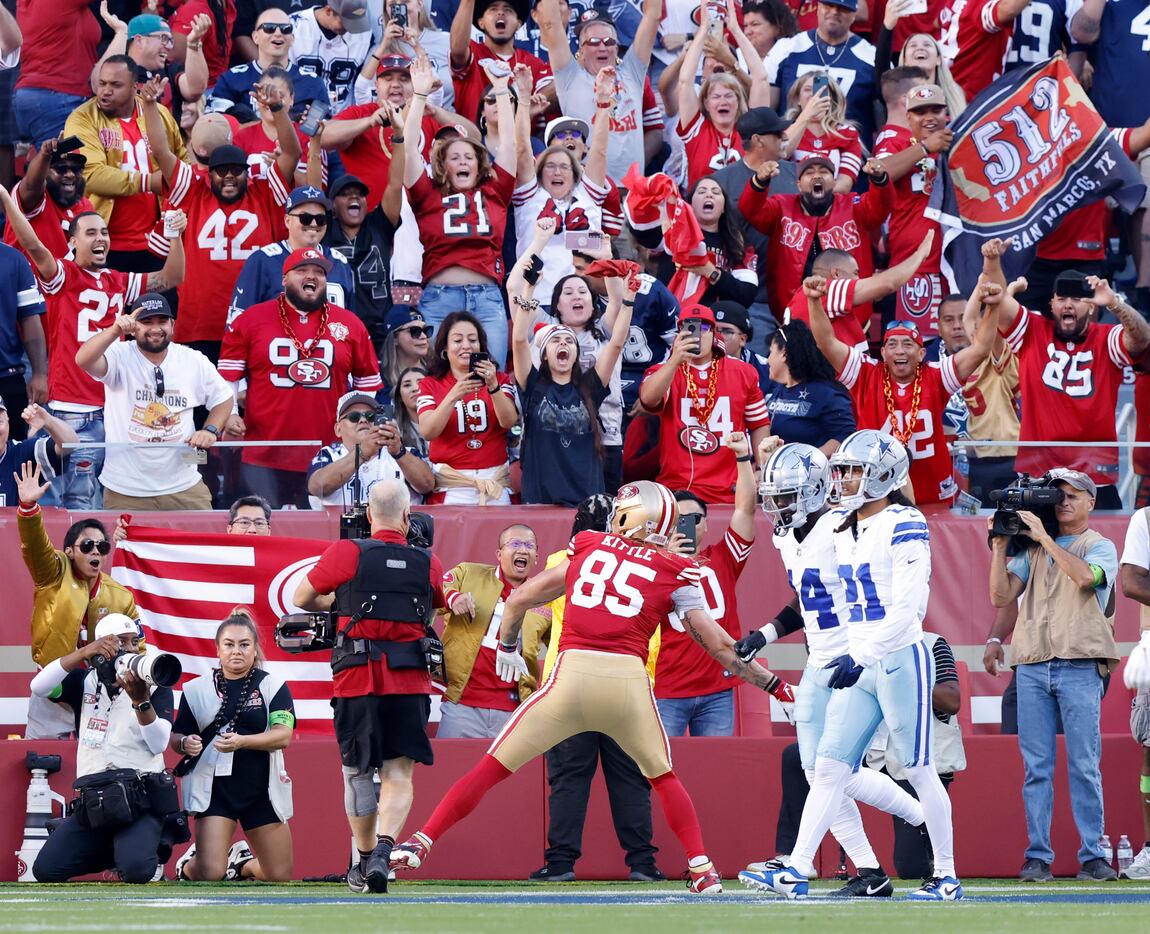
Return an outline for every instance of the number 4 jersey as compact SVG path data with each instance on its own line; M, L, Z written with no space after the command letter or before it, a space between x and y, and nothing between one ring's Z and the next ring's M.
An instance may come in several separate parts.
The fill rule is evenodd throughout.
M700 569L693 559L606 533L586 531L575 536L568 547L567 556L570 562L566 574L567 598L559 651L575 649L616 654L628 654L646 660L651 637L673 610L683 617L692 610L705 610L705 601L699 585Z
M91 270L82 268L72 260L58 260L56 275L49 281L40 283L46 298L47 316L46 335L51 352L49 356L49 402L54 406L73 411L104 407L104 387L75 364L75 355L80 346L97 333L112 325L117 315L122 314L143 290L144 277L137 273L125 273L105 268Z
M185 235L186 275L178 290L180 314L176 322L175 340L184 343L199 341L221 342L228 315L229 301L246 259L267 243L286 236L283 208L291 185L284 181L273 162L265 178L248 180L242 197L231 203L220 200L212 191L208 174L197 175L187 163L180 162L170 188L167 206L184 210L189 218Z

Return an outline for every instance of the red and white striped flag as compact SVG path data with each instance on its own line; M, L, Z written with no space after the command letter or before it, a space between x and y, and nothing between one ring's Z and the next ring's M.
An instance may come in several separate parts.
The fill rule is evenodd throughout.
M298 584L330 543L304 539L247 535L208 534L129 525L126 539L117 545L112 577L133 591L149 647L179 656L184 668L184 680L207 673L219 664L214 639L216 628L238 605L248 608L256 621L268 670L285 679L294 699L298 730L307 733L332 733L332 679L328 652L290 654L277 649L274 638L275 625L282 614L300 611L290 601Z

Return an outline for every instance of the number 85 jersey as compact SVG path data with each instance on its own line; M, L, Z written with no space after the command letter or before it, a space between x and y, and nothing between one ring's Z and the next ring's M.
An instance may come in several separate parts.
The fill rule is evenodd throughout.
M785 535L774 535L773 542L780 555L791 586L798 598L800 612L803 618L808 649L808 666L822 668L835 658L848 652L847 620L848 616L844 585L839 575L839 564L834 545L834 531L847 517L846 511L834 510L823 514L800 543L791 530Z

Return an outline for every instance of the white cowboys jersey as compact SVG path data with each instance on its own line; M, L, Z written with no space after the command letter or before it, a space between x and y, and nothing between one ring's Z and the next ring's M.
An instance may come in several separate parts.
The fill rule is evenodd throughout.
M846 511L834 510L823 514L800 543L796 539L793 530L784 535L773 535L773 542L779 553L787 572L789 582L798 596L808 647L808 665L820 669L835 658L848 653L847 604L834 547L834 531L848 515Z
M848 607L848 631L851 656L860 664L869 666L891 653L923 639L922 621L928 605L931 564L928 527L923 514L914 507L893 505L858 523L857 535L849 528L834 535L834 544Z
M333 116L354 103L352 92L355 80L373 47L372 32L356 33L347 32L328 38L315 19L315 9L291 14L295 38L290 51L290 61L301 69L314 74L324 81L328 88Z

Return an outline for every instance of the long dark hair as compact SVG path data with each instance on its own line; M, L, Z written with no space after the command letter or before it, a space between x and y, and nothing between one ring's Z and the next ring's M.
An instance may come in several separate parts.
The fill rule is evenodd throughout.
M466 311L457 311L449 314L438 327L436 334L428 369L428 375L433 378L440 379L450 372L450 365L446 358L446 351L447 341L451 330L458 323L465 322L474 325L477 331L480 350L488 353L488 340L483 326L476 316Z
M560 278L553 289L550 305L550 314L558 323L564 323L560 317L558 307L558 302L565 284L568 280L574 278L582 280L587 287L591 298L593 308L592 315L586 326L587 331L593 336L595 340L601 343L607 340L608 336L600 324L605 309L600 298L591 287L588 277L577 273L571 273Z
M743 9L744 15L749 12L756 12L780 31L778 39L793 37L799 32L798 23L793 11L783 0L749 0L744 5Z
M574 385L590 419L596 454L601 460L603 456L602 431L597 406L588 387L583 379L584 373L579 359L578 346L576 346L571 375L571 384ZM545 392L547 385L554 385L554 380L545 356L546 346L540 352L539 375L540 393Z
M227 67L227 59L230 53L230 37L226 19L226 0L208 0L209 11L214 22L214 29L219 53L225 60L225 70Z
M778 329L771 337L771 344L784 352L788 369L795 382L805 383L819 380L833 382L837 381L834 369L818 347L807 323L801 320L793 320Z
M745 257L746 249L745 240L731 210L732 206L724 190L723 194L724 208L719 218L717 234L719 241L719 251L725 261L726 268L731 269L742 267ZM705 181L715 182L708 175L696 180L687 194L688 203L692 200L699 184Z
M424 454L427 454L428 444L419 432L417 426L408 412L402 398L401 386L406 375L413 372L428 376L428 370L421 366L409 366L400 371L395 381L392 396L395 421L399 429L402 441L405 447L415 449Z
M836 532L851 531L852 535L857 539L858 510L856 509L846 518L840 526L835 529ZM887 498L889 505L905 506L915 506L901 491L901 489L896 489L887 494Z

